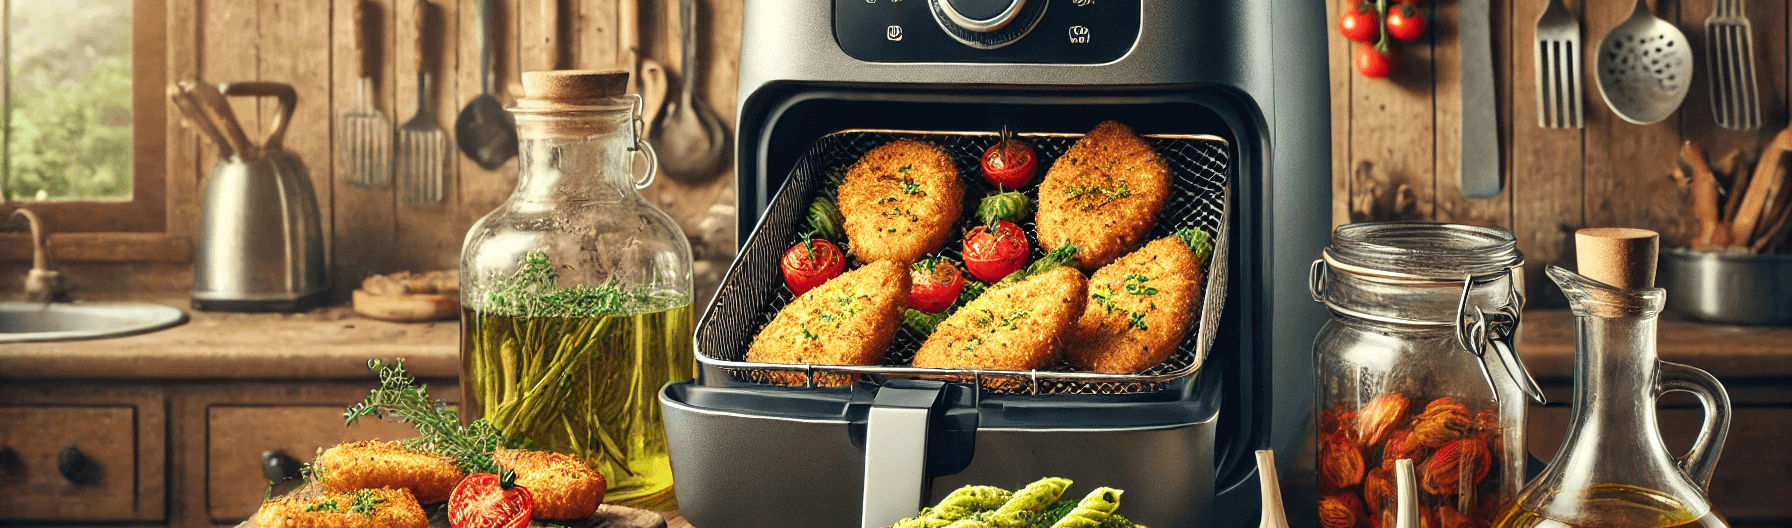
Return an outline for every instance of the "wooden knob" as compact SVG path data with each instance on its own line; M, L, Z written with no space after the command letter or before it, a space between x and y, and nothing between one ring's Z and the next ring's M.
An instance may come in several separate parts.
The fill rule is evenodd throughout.
M1619 288L1630 289L1653 288L1659 248L1659 235L1653 231L1631 228L1589 228L1576 231L1577 266L1581 275Z

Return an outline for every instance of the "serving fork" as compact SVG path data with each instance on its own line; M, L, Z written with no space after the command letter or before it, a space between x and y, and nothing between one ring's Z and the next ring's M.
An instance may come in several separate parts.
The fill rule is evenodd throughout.
M1537 86L1536 91L1539 126L1545 128L1583 128L1581 42L1579 22L1560 0L1550 0L1537 22L1534 51Z
M1708 59L1712 68L1709 76L1712 110L1717 124L1726 129L1749 130L1759 128L1761 119L1755 73L1751 25L1745 14L1741 0L1717 0L1712 13L1705 21L1707 36Z

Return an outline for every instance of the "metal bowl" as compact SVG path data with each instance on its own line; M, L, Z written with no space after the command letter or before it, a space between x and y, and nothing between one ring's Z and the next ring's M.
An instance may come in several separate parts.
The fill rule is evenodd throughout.
M1660 286L1667 289L1667 308L1676 312L1705 322L1746 325L1784 325L1792 323L1792 255L1731 255L1690 251L1682 248L1669 248L1661 253Z

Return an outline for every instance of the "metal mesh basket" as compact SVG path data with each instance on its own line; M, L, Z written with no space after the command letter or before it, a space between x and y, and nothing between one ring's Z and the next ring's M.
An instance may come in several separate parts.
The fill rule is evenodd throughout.
M1063 363L1034 371L917 368L908 366L925 337L903 326L891 343L882 366L795 365L747 362L745 357L755 336L794 297L781 278L780 257L806 230L807 207L824 186L827 172L848 167L871 149L902 137L932 142L946 148L960 168L969 203L956 231L962 233L979 224L973 214L975 200L997 191L975 171L982 153L1000 140L996 133L875 130L846 130L818 139L798 162L733 265L696 330L697 357L701 363L722 368L737 380L782 385L797 379L813 387L818 377L837 380L855 375L931 378L971 383L1000 392L1039 395L1062 394L1124 394L1161 391L1169 381L1198 372L1211 346L1225 296L1228 235L1230 145L1222 138L1206 135L1145 135L1146 141L1169 162L1172 178L1171 193L1145 241L1165 237L1182 228L1198 228L1213 237L1215 247L1204 274L1207 279L1195 316L1198 322L1167 361L1138 373L1121 375L1078 372ZM1039 160L1039 179L1082 134L1017 134L1035 147ZM1043 256L1032 221L1023 224L1035 259ZM940 252L962 263L960 236L952 238ZM1023 191L1037 205L1037 184Z

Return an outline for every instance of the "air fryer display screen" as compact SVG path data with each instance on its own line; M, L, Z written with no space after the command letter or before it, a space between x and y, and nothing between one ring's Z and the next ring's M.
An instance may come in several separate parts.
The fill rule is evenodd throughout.
M836 41L848 55L861 60L876 62L953 62L1099 64L1118 60L1130 50L1139 37L1141 25L1141 0L834 0L834 29Z

